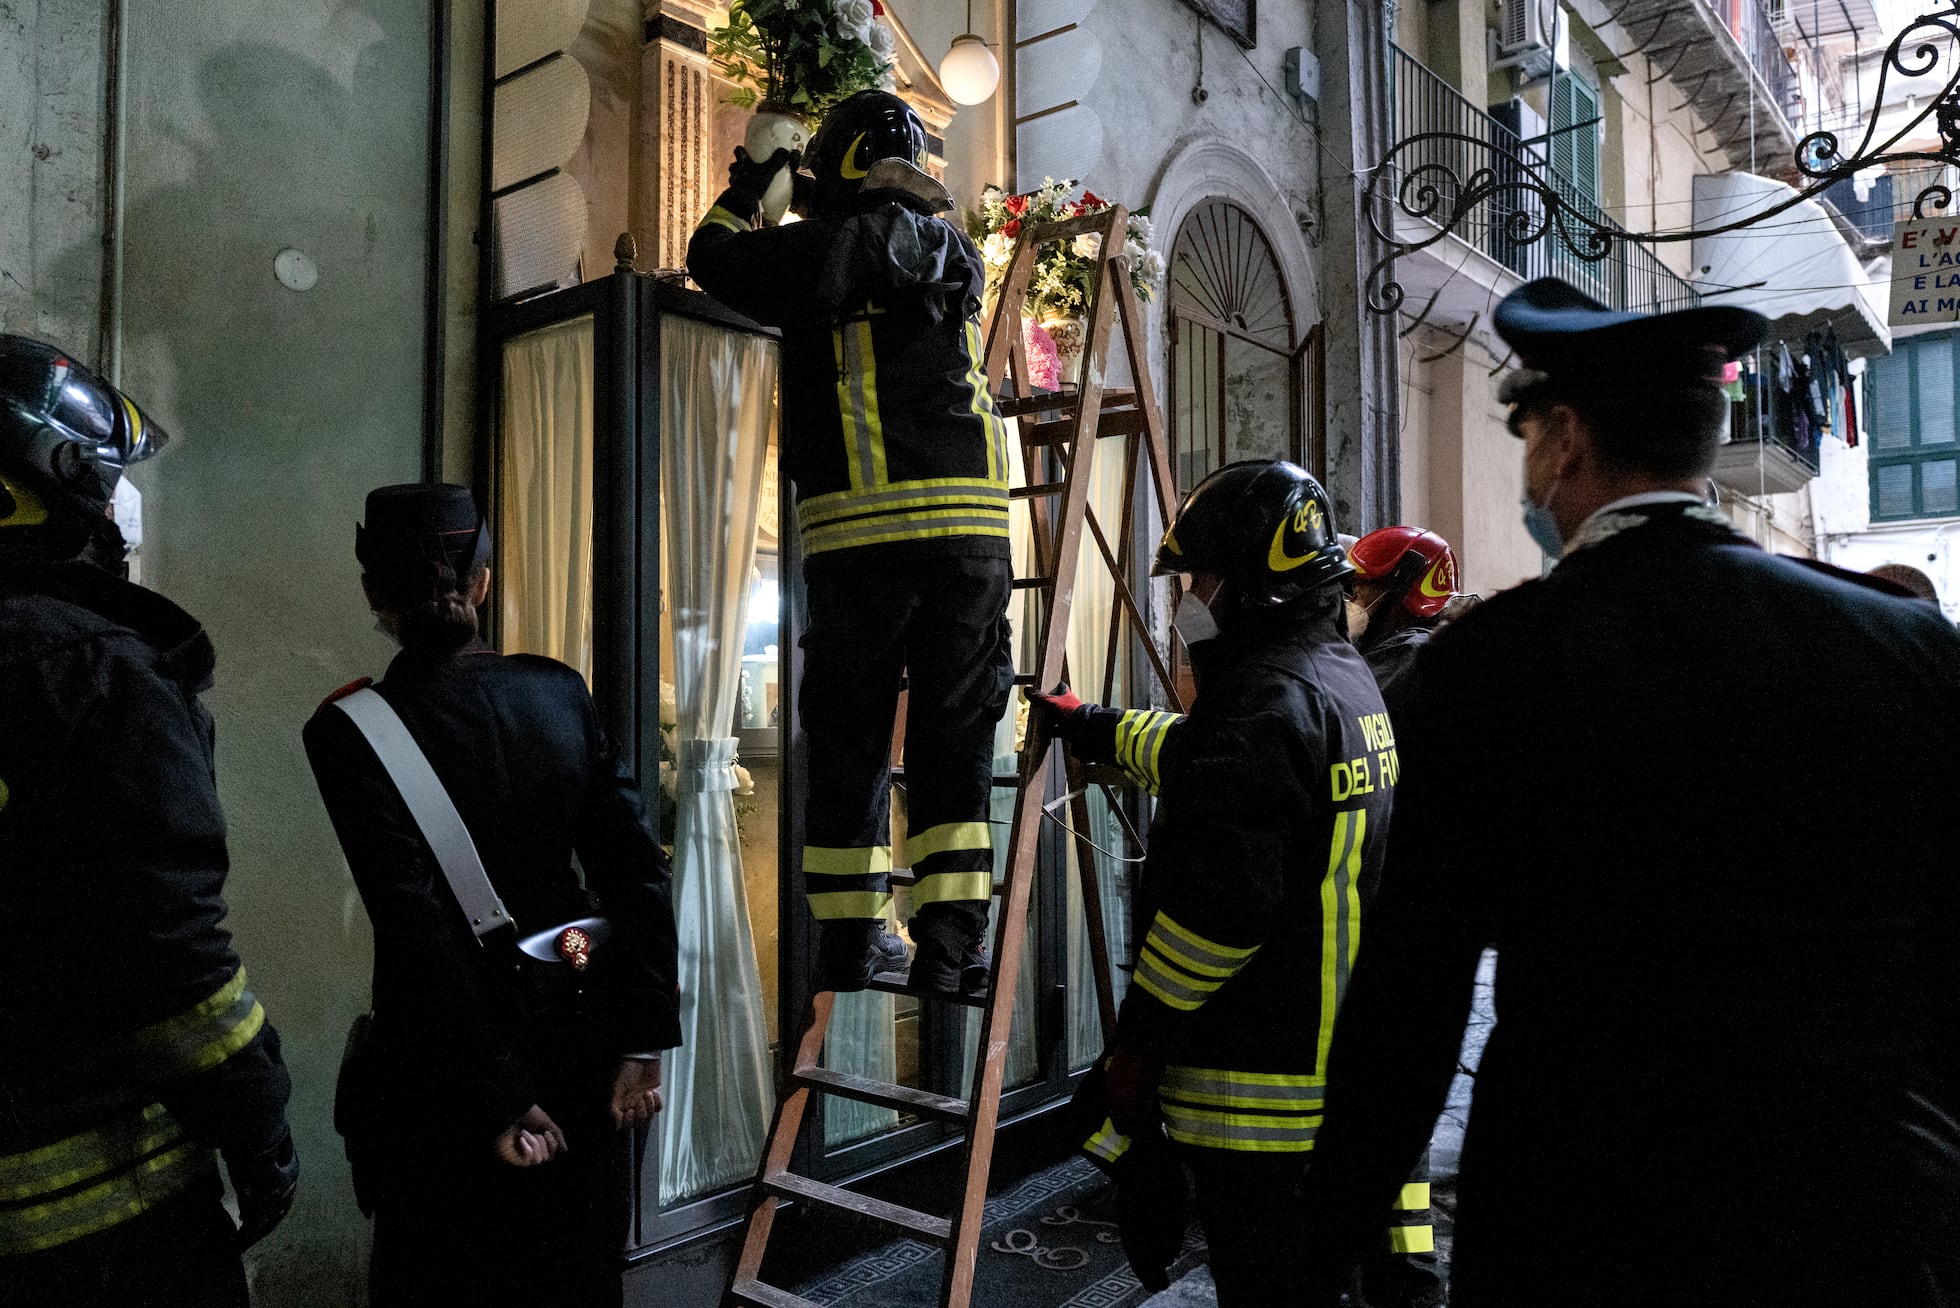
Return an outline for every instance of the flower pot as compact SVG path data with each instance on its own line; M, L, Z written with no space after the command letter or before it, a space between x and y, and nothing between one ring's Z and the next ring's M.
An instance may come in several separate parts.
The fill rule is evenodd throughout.
M1078 385L1080 379L1086 336L1087 323L1085 317L1068 317L1052 316L1041 319L1041 324L1053 341L1057 357L1059 378L1064 385Z
M806 149L810 135L809 123L798 113L781 103L764 101L757 108L746 129L744 147L751 159L764 162L780 149L787 149L797 154ZM766 221L772 224L779 222L789 206L793 190L792 169L785 168L778 172L762 198L762 209Z

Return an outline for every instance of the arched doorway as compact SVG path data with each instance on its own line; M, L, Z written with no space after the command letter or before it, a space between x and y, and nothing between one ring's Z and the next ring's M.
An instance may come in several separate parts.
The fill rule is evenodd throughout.
M1215 197L1201 202L1184 218L1173 245L1169 273L1169 383L1176 475L1183 490L1217 467L1243 458L1287 458L1313 468L1321 444L1308 412L1318 410L1320 386L1312 375L1318 328L1301 332L1272 243L1250 214L1229 200Z

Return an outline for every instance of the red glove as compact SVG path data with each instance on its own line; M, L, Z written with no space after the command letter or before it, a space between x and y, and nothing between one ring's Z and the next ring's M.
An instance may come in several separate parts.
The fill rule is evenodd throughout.
M1069 738L1075 726L1085 718L1089 706L1076 695L1067 683L1063 681L1051 692L1028 690L1024 692L1032 711L1045 717L1050 732L1065 739Z

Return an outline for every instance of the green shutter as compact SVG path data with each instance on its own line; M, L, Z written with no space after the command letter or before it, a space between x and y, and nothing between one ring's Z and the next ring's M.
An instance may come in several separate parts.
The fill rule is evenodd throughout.
M1872 360L1866 371L1866 421L1870 436L1871 513L1875 521L1960 515L1960 456L1956 456L1956 420L1960 415L1960 336L1948 332L1897 342L1891 355Z
M1598 90L1574 73L1559 74L1554 84L1552 124L1554 134L1553 167L1570 182L1579 195L1597 205L1601 198L1600 124L1594 121L1600 117L1602 98Z

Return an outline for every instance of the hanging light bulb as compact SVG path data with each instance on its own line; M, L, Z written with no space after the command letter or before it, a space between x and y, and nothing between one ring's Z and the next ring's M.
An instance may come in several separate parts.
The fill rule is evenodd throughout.
M999 64L984 40L972 32L972 2L968 0L966 31L954 39L938 70L941 83L954 101L963 105L977 105L989 99L998 87L1000 76Z

